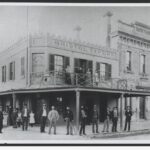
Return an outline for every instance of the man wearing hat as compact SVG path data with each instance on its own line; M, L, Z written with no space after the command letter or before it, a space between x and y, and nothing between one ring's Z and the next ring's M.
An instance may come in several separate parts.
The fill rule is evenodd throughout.
M73 119L73 113L70 109L70 107L66 107L66 111L64 115L64 119L66 123L67 127L67 135L69 135L69 131L70 129L70 134L73 135L73 127L72 123Z
M54 127L54 134L56 134L56 123L59 118L59 115L57 109L56 111L54 106L52 106L51 109L48 114L49 126L49 134L51 134L51 128Z
M132 112L130 106L127 106L127 109L125 111L125 117L126 115L125 124L124 131L126 131L128 125L128 131L130 131L130 126L131 122Z
M2 133L3 123L3 117L2 106L0 106L0 133Z
M22 112L22 128L23 132L25 128L26 131L28 129L28 125L29 113L27 106L27 104L25 104L23 109Z
M98 127L99 115L97 109L97 107L98 106L94 105L92 113L92 132L95 133L95 125L96 127L96 133L100 133L98 131Z
M83 132L83 135L86 135L85 130L86 120L87 116L85 110L83 106L81 106L80 120L81 127L80 128L79 135L81 136Z
M112 113L112 132L117 132L117 128L118 116L119 116L118 112L118 108L116 107L114 107Z
M43 104L42 111L41 109L40 116L40 129L41 133L45 132L45 127L47 118L47 114L49 113L47 113L46 104Z

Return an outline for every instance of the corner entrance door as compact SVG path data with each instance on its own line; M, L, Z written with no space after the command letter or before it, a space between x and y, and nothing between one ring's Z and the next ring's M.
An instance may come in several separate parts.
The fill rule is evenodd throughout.
M145 119L145 97L140 97L140 115L139 113L140 117L139 115L140 119Z
M100 122L104 122L104 121L105 117L104 119L105 115L105 114L107 110L107 99L106 98L102 96L101 100L100 101L100 115L99 113L100 117Z

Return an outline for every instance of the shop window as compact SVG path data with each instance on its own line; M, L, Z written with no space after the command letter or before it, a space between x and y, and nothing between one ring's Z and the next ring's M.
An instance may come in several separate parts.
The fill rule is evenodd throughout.
M131 60L132 62L131 58L132 60L131 55L132 54L131 51L127 51L126 54L126 69L127 71L131 71Z
M21 57L21 76L23 76L24 78L25 74L25 57Z
M6 66L2 66L2 82L6 82Z
M145 119L145 97L140 97L139 106L140 104L139 109L140 107L139 115L140 120L141 119Z
M15 80L15 62L11 62L9 65L9 79L11 80Z
M140 73L145 74L146 72L145 66L146 60L146 56L142 54L141 56L140 54Z

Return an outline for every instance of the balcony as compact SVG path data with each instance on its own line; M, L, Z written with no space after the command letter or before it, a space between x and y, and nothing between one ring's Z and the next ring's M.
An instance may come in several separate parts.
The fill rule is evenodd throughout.
M88 74L78 73L69 73L53 71L54 72L49 72L45 73L41 72L37 73L31 73L30 81L31 85L32 86L36 86L40 88L51 87L51 88L58 87L82 87L105 88L112 89L127 90L128 88L127 84L127 80L123 79L115 78L109 78L105 76L92 75Z

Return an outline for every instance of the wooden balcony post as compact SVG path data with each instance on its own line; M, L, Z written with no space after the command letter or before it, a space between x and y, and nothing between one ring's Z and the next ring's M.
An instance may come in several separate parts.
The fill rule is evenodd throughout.
M76 90L76 125L77 133L79 133L79 122L80 108L80 91Z
M16 94L14 92L12 95L13 105L13 109L17 108L16 107Z
M120 102L120 129L122 132L123 128L123 104L124 94L121 94L121 97L119 98Z

